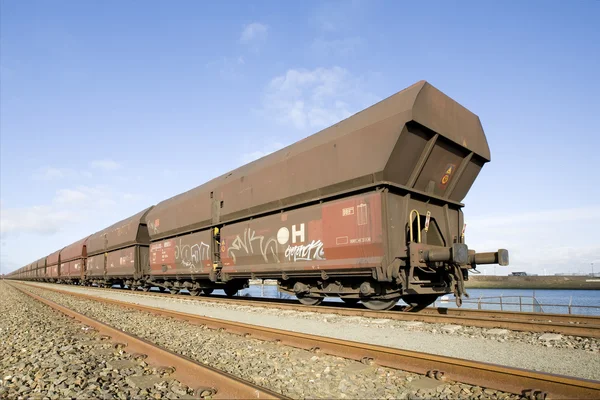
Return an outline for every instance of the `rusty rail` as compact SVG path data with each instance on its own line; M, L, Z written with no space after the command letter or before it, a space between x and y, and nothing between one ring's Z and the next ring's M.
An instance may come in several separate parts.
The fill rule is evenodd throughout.
M101 334L108 336L114 342L125 345L125 352L143 354L147 356L145 361L151 365L159 367L171 367L174 371L171 377L195 390L198 398L202 392L215 393L210 397L227 399L238 398L244 399L253 398L259 399L268 398L286 398L286 397L238 378L230 374L199 363L187 357L172 352L134 335L123 332L104 323L84 315L23 289L16 285L10 285L21 292L78 321L95 329Z
M76 293L54 288L44 288L58 293L119 306L186 321L193 324L202 325L214 329L223 329L229 332L267 341L274 341L280 344L347 358L426 375L438 379L465 383L536 398L595 399L600 398L600 382L590 380L532 371L492 364L398 349L295 332L217 319L97 297L88 294Z
M440 323L470 326L485 328L499 328L517 331L543 333L548 332L583 337L600 338L600 317L562 314L537 313L445 308L427 308L417 313L401 312L402 306L389 311L378 311L368 310L358 306L349 306L342 303L333 303L326 305L312 306L302 305L293 300L228 298L219 296L180 296L193 301L203 301L284 309L288 309L301 312L305 311L334 314L346 316L360 316L368 318L378 318L405 321L417 321L431 323ZM173 298L174 295L163 293L141 292L126 292L137 295ZM109 291L114 289L86 287L88 289L103 291Z

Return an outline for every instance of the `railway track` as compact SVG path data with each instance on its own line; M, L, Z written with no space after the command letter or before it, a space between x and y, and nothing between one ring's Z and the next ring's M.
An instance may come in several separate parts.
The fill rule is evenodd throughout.
M417 313L402 312L404 307L398 306L388 311L376 311L365 309L359 306L352 306L342 303L330 302L326 305L312 306L300 305L295 300L255 298L230 298L223 296L212 295L208 296L188 296L182 294L178 296L194 301L205 301L230 304L261 307L334 314L348 316L357 316L405 321L414 321L472 326L483 328L497 328L528 332L535 332L539 333L548 332L581 337L600 338L600 317L575 315L520 312L442 308L426 308ZM169 298L173 298L173 294L163 293L135 291L136 295L152 296ZM100 291L116 290L108 288L87 288Z
M84 315L23 289L20 285L10 285L21 292L78 321L94 329L114 342L116 346L123 346L124 350L132 354L144 354L146 357L145 361L149 364L158 367L169 368L173 371L171 377L194 389L197 398L204 398L204 397L229 399L234 398L258 398L263 399L274 398L286 398L286 397L238 378L234 376L205 365L198 363L187 357L179 355L145 340Z
M525 370L492 364L397 349L282 330L223 320L101 298L91 295L71 292L48 287L44 289L63 294L172 318L208 327L271 342L336 356L357 360L362 362L422 374L432 378L449 382L458 382L485 387L537 399L550 398L600 398L600 382Z

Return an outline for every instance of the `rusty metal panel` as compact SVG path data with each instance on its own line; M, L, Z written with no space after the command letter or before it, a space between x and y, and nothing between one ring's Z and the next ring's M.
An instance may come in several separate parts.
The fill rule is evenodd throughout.
M61 260L62 262L74 260L80 258L87 257L86 248L86 244L89 237L86 237L65 247L61 253Z
M411 221L409 214L411 210L415 210L419 213L421 241L426 244L437 246L450 246L459 240L462 229L462 215L458 207L446 207L414 199L407 195L402 196L388 192L386 200L387 206L385 213L388 223L388 246L390 259L397 257L408 257L406 243L410 240L407 236L407 227L413 220L413 236L416 241L418 237L417 221L416 213ZM426 217L428 211L430 215L429 225L426 231Z
M84 259L80 258L75 260L69 261L61 264L61 276L69 278L81 278L84 265Z
M49 268L47 267L43 267L38 270L38 277L40 278L44 278L48 277L49 272Z
M136 246L132 246L127 248L117 250L108 253L106 266L107 276L132 276L135 274L136 258Z
M90 236L87 242L87 253L90 255L95 255L105 251L109 251L137 244L149 245L149 236L147 230L146 223L144 218L146 214L153 207L149 207L133 216L118 222L109 227Z
M105 254L101 253L94 256L89 256L86 261L87 263L86 271L85 275L88 277L100 277L104 276Z
M44 257L36 262L34 269L39 269L37 268L45 269L46 265L46 257Z
M473 169L460 177L451 173L464 169L460 164L469 157L482 164L490 160L490 152L485 135L478 117L426 82L422 81L328 128L287 147L223 175L189 191L159 203L148 214L146 219L151 237L154 241L264 212L282 209L292 204L300 204L343 192L380 184L393 184L408 190L416 190L451 201L460 202L476 176ZM449 197L452 180L461 178L460 187ZM444 178L450 165L454 165L448 177ZM404 129L411 124L412 130ZM429 142L434 135L437 140ZM442 186L436 185L443 180Z
M59 275L59 268L58 264L55 264L47 268L48 274L48 276L52 278L57 278Z
M480 156L488 162L491 158L489 147L480 121L477 115L474 114L458 103L431 85L425 82L419 82L420 89L412 109L412 120L417 122L429 129L440 134L449 140Z
M170 275L183 274L187 275L194 274L207 274L212 270L211 251L211 231L204 231L196 233L152 243L150 246L150 269L152 275Z
M62 250L62 249L50 254L47 258L47 265L48 267L53 266L59 263L60 258L60 254Z
M143 275L148 275L150 272L150 258L149 247L147 246L137 246L137 250L139 253L139 257L137 261L139 264L139 269L138 269L136 264L136 271L140 271Z
M291 272L295 270L364 269L380 265L384 254L382 223L381 193L375 192L369 194L359 195L278 214L268 216L226 226L221 231L221 259L224 272L230 273L241 272L257 272L279 270Z

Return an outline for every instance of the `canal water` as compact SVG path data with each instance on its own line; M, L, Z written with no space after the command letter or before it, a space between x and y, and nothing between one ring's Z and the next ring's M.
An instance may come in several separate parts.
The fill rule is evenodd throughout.
M515 289L468 289L469 298L464 298L462 308L515 311L558 313L569 313L569 304L571 304L570 312L573 314L600 315L600 290L537 290ZM240 291L237 296L274 298L295 299L295 296L279 292L275 285L252 285L248 288ZM456 308L454 296L442 296L436 301L435 306L439 307ZM334 298L326 298L324 304L329 301L340 302L341 300ZM213 294L224 294L219 290L215 290ZM405 304L401 300L400 305Z
M461 308L491 310L534 312L589 315L600 316L600 290L538 290L516 289L468 289L469 298L464 298ZM239 291L235 297L254 297L288 299L295 299L295 296L279 292L276 285L250 285L250 287ZM454 296L447 295L439 298L432 307L457 308ZM339 298L332 297L324 299L323 306L330 302L341 302ZM213 295L226 295L222 290L214 290ZM406 305L403 301L399 300L398 305ZM158 291L158 288L152 288L151 291Z

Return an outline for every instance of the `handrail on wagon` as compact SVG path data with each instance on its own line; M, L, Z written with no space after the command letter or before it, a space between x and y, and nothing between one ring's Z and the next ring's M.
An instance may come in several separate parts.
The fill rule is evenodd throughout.
M417 217L418 240L417 243L421 243L421 231L420 216L419 212L415 209L412 209L409 215L409 219L410 223L409 226L410 242L414 242L413 231L413 213L415 213Z

